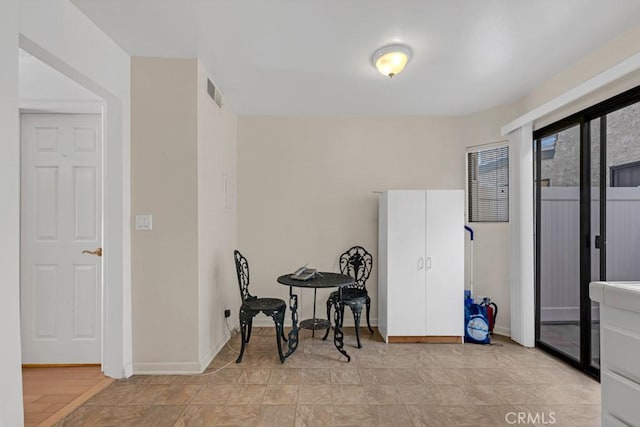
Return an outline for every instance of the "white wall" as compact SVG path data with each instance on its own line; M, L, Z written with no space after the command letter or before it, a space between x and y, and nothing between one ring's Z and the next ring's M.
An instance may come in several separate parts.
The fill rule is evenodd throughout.
M0 211L0 294L0 340L2 347L0 354L0 425L13 426L22 425L23 419L21 368L19 300L19 230L20 206L19 202L20 186L20 158L18 120L18 0L3 1L0 17L0 197L3 207Z
M129 258L130 234L129 188L130 170L129 158L130 136L130 95L129 91L130 69L128 55L100 30L68 0L21 0L20 5L19 31L21 47L30 53L87 88L107 102L102 116L105 120L104 135L104 155L105 167L104 194L105 204L103 228L103 280L105 287L106 320L104 324L104 348L103 369L108 376L121 377L131 373L130 269Z
M240 303L233 256L237 238L236 199L237 115L226 106L219 108L207 94L207 75L202 65L198 63L197 78L197 151L198 209L198 275L199 357L201 369L204 369L226 342L229 337L229 332L225 324L224 309L231 309L232 315L228 320L230 330L238 324L237 314ZM227 190L225 196L225 177Z
M19 55L19 101L21 110L38 112L43 111L61 113L59 112L72 113L101 113L103 100L82 86L46 64L37 58L32 56L22 50Z
M2 77L0 81L0 133L2 141L0 192L4 207L0 214L3 239L0 243L0 269L2 276L0 291L1 322L0 333L3 345L0 361L1 384L0 389L0 425L21 425L22 413L18 303L19 285L19 194L18 85L18 36L22 47L88 87L108 101L108 122L105 130L106 154L111 168L109 172L115 179L106 184L104 197L124 193L124 197L111 197L104 231L111 233L105 239L105 280L113 284L105 295L116 306L105 328L105 340L109 341L110 352L105 357L103 365L107 374L113 376L124 376L131 361L130 336L130 319L127 313L129 279L128 270L128 228L128 195L129 95L129 67L128 56L72 5L66 0L8 0L3 3L0 19L0 58ZM120 254L119 257L109 255L109 249Z
M78 76L72 76L77 81L94 92L96 85L110 92L128 104L129 98L129 56L121 49L88 18L83 14L68 0L21 0L20 33L46 51L55 56L62 62L76 70ZM58 69L61 64L49 64Z
M513 340L529 348L535 345L535 295L534 272L534 231L533 212L534 208L533 177L532 125L530 123L517 129L509 134L510 163L514 166L510 168L509 173L510 187L509 191L510 201L510 244L508 257L510 262L510 335Z

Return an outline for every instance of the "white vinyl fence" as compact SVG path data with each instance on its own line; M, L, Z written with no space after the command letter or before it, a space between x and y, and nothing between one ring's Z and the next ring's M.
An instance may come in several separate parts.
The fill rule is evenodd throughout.
M580 239L579 189L575 187L551 187L542 189L541 199L541 225L540 229L541 245L541 321L562 321L579 319L579 299L580 245L586 243ZM607 281L640 281L640 188L607 188ZM597 280L599 276L599 250L595 249L593 240L598 233L599 215L599 189L594 188L592 194L591 226L592 241L590 242L592 263L592 279Z

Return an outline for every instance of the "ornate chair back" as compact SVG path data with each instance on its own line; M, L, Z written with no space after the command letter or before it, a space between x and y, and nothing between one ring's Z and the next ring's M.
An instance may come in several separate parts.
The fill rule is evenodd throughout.
M339 260L341 273L348 275L355 279L355 283L348 288L354 288L361 289L366 291L366 282L372 270L372 255L366 251L362 246L354 246L341 255Z
M242 299L242 301L246 301L253 298L249 291L249 287L250 281L248 261L238 250L234 250L234 256L239 287Z

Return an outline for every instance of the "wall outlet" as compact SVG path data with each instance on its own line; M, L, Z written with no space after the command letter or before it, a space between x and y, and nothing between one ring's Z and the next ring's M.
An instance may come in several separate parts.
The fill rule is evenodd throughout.
M224 313L225 318L229 318L231 315L231 311L230 309L226 309L225 308Z

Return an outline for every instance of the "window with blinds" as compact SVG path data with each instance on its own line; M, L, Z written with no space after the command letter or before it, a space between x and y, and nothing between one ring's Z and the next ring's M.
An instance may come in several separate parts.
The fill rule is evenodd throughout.
M509 222L509 157L508 146L501 146L467 153L468 191L468 217L470 222Z

